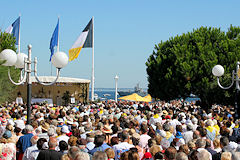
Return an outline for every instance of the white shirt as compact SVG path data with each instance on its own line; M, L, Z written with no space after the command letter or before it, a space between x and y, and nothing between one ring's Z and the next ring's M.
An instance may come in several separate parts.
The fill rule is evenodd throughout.
M24 153L23 158L23 160L29 160L30 159L30 155L32 151L37 150L38 150L37 145L38 144L34 144L33 146L27 148Z
M168 123L172 126L173 126L174 130L174 133L176 133L176 126L179 125L183 125L176 119L174 119Z
M148 145L148 140L152 138L148 135L146 134L144 134L140 136L139 146L143 148L146 148Z
M187 143L193 139L193 132L191 131L187 131L182 134L184 135L182 135L186 143Z
M62 135L57 138L58 145L59 143L59 142L63 140L64 141L68 144L69 137L65 135Z
M149 121L149 124L153 124L154 126L158 121L161 125L162 121L162 118L160 116L157 118L151 117Z
M23 104L23 100L22 97L18 97L17 96L16 101L17 106L19 104Z
M115 159L118 159L119 155L127 150L131 149L129 148L134 148L135 146L131 144L130 144L127 142L122 142L120 143L113 146L113 147L115 154Z

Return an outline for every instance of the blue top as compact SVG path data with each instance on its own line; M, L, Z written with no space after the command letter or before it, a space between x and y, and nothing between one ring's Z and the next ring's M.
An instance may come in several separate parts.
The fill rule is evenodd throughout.
M107 144L108 143L103 143L101 147L103 148L103 150L104 152L107 148L111 148L112 147Z
M30 134L25 134L25 135L20 137L17 143L16 147L19 148L20 153L24 153L27 148L31 146L32 146L31 141L30 141L33 135L32 133L28 133Z
M104 152L107 148L111 148L108 144L104 143L99 147L97 147L93 149L90 151L88 152L92 155L97 151L103 151Z

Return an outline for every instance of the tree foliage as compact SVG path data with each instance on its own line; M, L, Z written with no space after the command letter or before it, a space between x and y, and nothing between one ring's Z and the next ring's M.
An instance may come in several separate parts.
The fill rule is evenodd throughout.
M205 105L210 105L215 103L222 104L233 104L235 88L234 86L228 90L224 90L218 87L216 79L212 74L212 69L216 64L220 64L225 68L225 73L221 80L222 86L228 86L231 82L232 70L235 70L237 61L240 60L240 39L239 35L240 31L239 27L230 26L227 32L220 31L220 28L202 27L182 35L173 37L166 41L155 45L155 49L146 62L148 78L148 91L154 98L158 98L166 101L182 97L183 99L191 94L191 93L197 95Z
M12 93L16 87L16 86L11 83L8 77L8 67L2 66L1 64L5 63L2 61L0 61L0 103L6 101L12 100L17 95L12 95ZM11 49L15 51L16 51L15 42L15 38L11 35L6 33L0 32L0 52L5 49ZM19 77L20 73L19 69L15 69L14 67L10 67L11 71L11 75L13 80L17 81Z

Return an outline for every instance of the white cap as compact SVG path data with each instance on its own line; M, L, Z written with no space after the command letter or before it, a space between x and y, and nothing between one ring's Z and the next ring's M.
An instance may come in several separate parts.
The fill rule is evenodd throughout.
M62 127L61 132L65 133L69 133L70 132L68 128L69 127L65 125L63 126Z

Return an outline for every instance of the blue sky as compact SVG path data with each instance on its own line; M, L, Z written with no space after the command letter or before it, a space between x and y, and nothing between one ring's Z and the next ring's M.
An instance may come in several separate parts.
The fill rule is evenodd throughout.
M174 36L191 31L195 28L202 26L220 27L222 30L226 31L230 25L240 26L240 10L239 12L240 1L235 0L207 0L196 1L192 0L129 0L90 0L86 1L76 0L44 0L38 1L2 0L0 12L0 28L4 30L21 14L21 52L27 53L27 45L32 43L32 57L38 57L38 75L44 75L46 76L51 74L51 64L49 60L50 53L49 46L50 39L56 25L58 16L60 16L60 51L67 53L76 39L92 17L94 16L95 38L95 87L115 88L115 83L114 78L116 74L119 76L119 87L133 88L139 82L140 86L146 88L148 83L147 78L145 62L154 49L154 45L161 41L165 41ZM77 59L71 62L62 70L61 75L66 76L87 79L91 79L92 53L92 49L83 49ZM54 74L55 69L52 66Z

